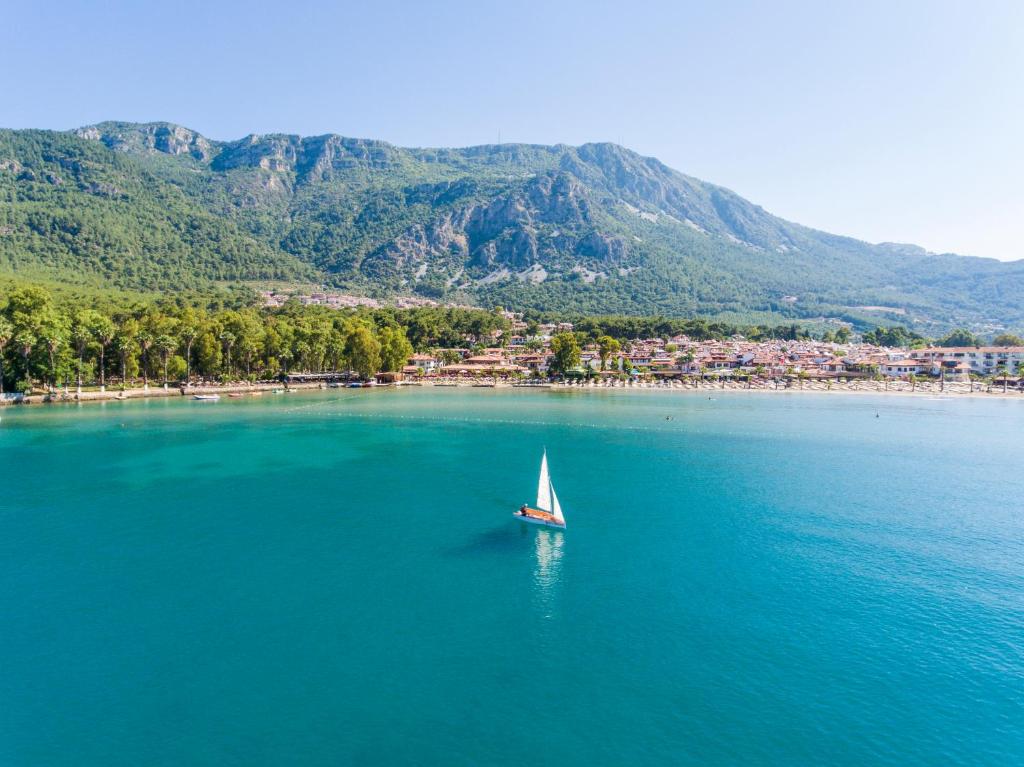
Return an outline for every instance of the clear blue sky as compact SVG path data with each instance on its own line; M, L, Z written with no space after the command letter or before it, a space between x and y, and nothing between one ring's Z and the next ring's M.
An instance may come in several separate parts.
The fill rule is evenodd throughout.
M693 175L724 185L790 220L873 241L915 242L931 249L1010 259L1024 257L1024 7L1020 0L847 2L484 2L273 2L224 0L161 2L101 0L26 2L1 3L4 32L0 53L0 126L66 129L106 119L175 121L219 140L270 132L312 134L335 132L411 145L461 146L502 140L541 143L614 140Z

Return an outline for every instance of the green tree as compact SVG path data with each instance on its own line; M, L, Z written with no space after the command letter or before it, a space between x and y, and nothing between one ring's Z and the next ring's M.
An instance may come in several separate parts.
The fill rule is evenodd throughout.
M381 369L387 371L400 371L407 363L413 352L413 347L406 337L405 332L399 327L383 327L378 335L380 346Z
M57 365L61 348L66 343L68 330L65 317L52 312L44 321L40 331L40 339L43 343L47 353L49 384L51 393L56 386L58 378L57 371Z
M105 359L106 351L116 336L116 326L110 318L97 311L91 318L89 324L90 331L97 343L99 357L98 361L100 389L105 392Z
M355 322L349 331L346 341L345 355L351 369L364 379L372 378L380 369L381 363L381 346L370 328L362 322Z
M221 346L211 330L207 330L200 335L196 341L196 361L201 375L208 377L217 375L220 371L222 360Z
M187 380L186 375L188 371L188 367L183 357L175 354L168 359L166 376L171 380Z
M992 342L994 346L1003 347L1024 346L1024 339L1014 334L1006 333L995 336Z
M30 359L33 351L38 341L37 337L29 330L25 329L21 329L16 335L14 341L21 354L23 365L24 380L28 388L31 388L32 380L32 375Z
M148 389L149 383L149 377L148 373L149 365L149 352L153 345L155 340L153 333L148 327L141 327L136 336L136 340L139 345L140 352L141 368L144 384L144 388Z
M942 338L936 341L936 346L947 347L976 347L980 345L980 340L968 330L961 328L952 331Z
M201 319L193 309L187 309L179 320L178 336L185 352L184 357L185 366L184 379L187 385L191 377L191 366L193 345L201 330Z
M224 348L224 358L226 367L227 375L230 376L232 372L231 355L232 348L237 338L236 334L229 330L225 330L220 334L219 338Z
M77 387L80 392L83 383L82 376L85 352L89 346L95 339L92 328L96 318L103 316L91 309L83 309L76 313L72 326L71 334L77 357L77 369L76 374Z
M550 367L554 373L562 375L579 366L581 361L581 350L578 341L573 333L564 332L556 335L551 339L550 347L553 355Z
M130 367L135 368L135 352L139 330L138 323L131 317L122 322L113 342L121 363L121 384L122 392L126 387L128 382L129 368L129 362L133 363Z
M163 371L163 384L166 389L168 382L168 364L170 356L178 346L178 343L174 337L166 333L159 336L155 339L154 344L161 358Z
M1004 395L1007 391L1007 388L1009 373L1007 366L1002 364L997 367L995 372L995 376L1002 379L1003 389Z
M14 325L5 317L0 314L0 394L4 394L4 356L6 348L14 337Z
M8 297L7 313L13 326L17 345L21 353L24 379L30 386L36 370L45 370L45 375L53 376L55 357L60 338L60 321L49 292L37 286L28 286L13 290ZM40 358L39 351L45 351L47 356Z
M601 371L605 370L609 358L620 351L622 344L616 339L606 334L597 338L596 341L601 362Z

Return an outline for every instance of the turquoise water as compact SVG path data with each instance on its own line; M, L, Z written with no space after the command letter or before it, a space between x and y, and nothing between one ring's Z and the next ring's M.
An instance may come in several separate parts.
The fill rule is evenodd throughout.
M329 392L204 403L180 399L0 411L0 763L4 765L460 765L1011 764L1024 762L1024 402L828 395L623 393L421 389ZM510 513L533 495L543 445L569 522L565 533L523 526Z

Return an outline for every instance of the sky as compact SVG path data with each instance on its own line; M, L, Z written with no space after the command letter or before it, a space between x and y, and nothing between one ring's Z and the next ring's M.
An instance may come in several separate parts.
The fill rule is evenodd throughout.
M876 0L815 2L663 1L377 2L235 1L0 0L0 127L68 129L109 119L177 122L215 139L235 139L251 133L337 134L382 139L402 146L459 146L498 142L561 143L615 141L689 174L724 186L788 220L866 240L916 243L932 250L1009 259L1024 258L1024 7L1020 0Z

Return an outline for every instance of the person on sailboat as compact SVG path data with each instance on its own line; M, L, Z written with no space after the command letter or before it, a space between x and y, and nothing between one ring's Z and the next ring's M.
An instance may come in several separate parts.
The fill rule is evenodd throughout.
M524 503L521 507L519 511L519 512L521 516L527 516L527 510L528 506Z

